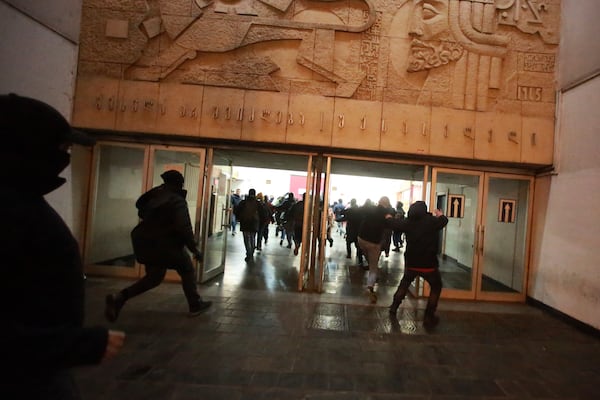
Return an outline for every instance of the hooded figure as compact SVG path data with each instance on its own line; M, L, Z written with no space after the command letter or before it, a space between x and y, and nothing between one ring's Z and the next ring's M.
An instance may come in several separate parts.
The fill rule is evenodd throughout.
M439 231L447 225L448 220L440 210L435 210L433 214L427 212L427 204L422 201L417 201L410 206L407 219L399 219L391 218L387 220L388 225L396 231L404 233L406 240L405 263L405 271L394 297L393 302L389 309L390 314L395 316L398 308L405 296L413 280L420 275L432 286L425 313L424 326L433 328L439 320L435 314L442 288L441 276L439 270L438 251Z
M134 252L138 261L145 265L145 276L130 286L115 294L111 294L106 297L105 317L113 323L118 317L121 309L128 300L158 286L164 279L167 269L175 269L181 278L181 285L189 307L189 316L196 316L212 305L211 301L203 301L197 290L195 276L195 269L186 248L192 253L197 260L202 261L202 255L196 245L187 203L185 199L187 192L183 189L184 179L183 175L175 170L169 170L160 175L165 183L146 192L135 202L141 222L132 230L131 235Z
M59 112L47 104L31 98L10 94L0 96L0 131L3 141L0 151L0 218L2 225L0 236L0 257L2 268L2 286L0 290L0 301L3 324L0 330L0 341L4 344L1 354L2 362L9 367L0 377L0 397L5 399L18 398L71 399L80 397L69 371L71 367L98 363L113 356L123 344L125 334L100 327L84 327L84 277L79 245L60 216L42 197L64 184L67 180L58 175L70 164L70 144L92 145L94 141L82 133L74 131Z

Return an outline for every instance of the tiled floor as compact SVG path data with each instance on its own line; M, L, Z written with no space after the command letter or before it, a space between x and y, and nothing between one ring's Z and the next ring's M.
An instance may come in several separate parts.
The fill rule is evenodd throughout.
M600 399L597 383L600 378L600 341L537 309L523 304L475 303L441 300L439 314L442 320L435 330L427 332L421 325L424 301L405 300L396 320L389 318L386 307L399 273L390 254L388 272L390 285L382 285L379 305L370 305L362 291L363 271L347 265L331 263L331 283L324 294L301 294L294 291L298 274L284 248L273 240L253 264L244 264L242 254L230 253L225 275L200 287L201 293L215 304L209 311L195 318L187 318L185 300L178 284L165 283L154 290L130 301L113 327L127 332L126 347L116 359L103 365L77 370L77 377L85 399L167 399L172 400L195 399L314 399L402 399L406 400L445 399ZM104 295L128 285L125 280L89 277L88 282L87 325L106 324L102 315Z

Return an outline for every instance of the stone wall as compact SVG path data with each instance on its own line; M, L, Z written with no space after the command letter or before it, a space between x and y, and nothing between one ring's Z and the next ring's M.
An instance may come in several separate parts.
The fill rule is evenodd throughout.
M552 164L555 102L555 63L558 44L560 0L358 0L330 1L280 0L175 0L133 1L84 0L83 7L79 70L73 122L80 127L277 143L305 144L331 147L546 165Z

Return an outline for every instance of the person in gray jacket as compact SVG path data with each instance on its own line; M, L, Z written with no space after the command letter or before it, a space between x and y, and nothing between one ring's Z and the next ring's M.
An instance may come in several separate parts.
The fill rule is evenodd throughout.
M400 305L414 279L418 277L423 277L431 287L431 291L428 300L425 312L424 327L434 327L440 319L435 315L442 288L442 282L439 270L438 251L439 231L447 225L449 219L439 210L434 210L433 214L427 212L427 204L422 201L417 201L410 206L407 219L387 218L388 224L393 230L404 233L406 240L405 263L405 271L393 298L393 301L389 308L390 315L395 316Z

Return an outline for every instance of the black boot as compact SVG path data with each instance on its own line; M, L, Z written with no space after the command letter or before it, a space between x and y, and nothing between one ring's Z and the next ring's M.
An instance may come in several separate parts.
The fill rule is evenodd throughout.
M115 294L111 294L106 296L105 301L105 316L109 322L115 322L118 318L120 311L123 306L125 302L124 296L120 293Z

